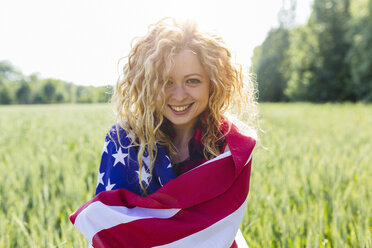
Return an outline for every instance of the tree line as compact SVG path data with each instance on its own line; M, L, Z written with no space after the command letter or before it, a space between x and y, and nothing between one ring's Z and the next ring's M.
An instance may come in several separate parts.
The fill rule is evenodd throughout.
M108 102L111 97L113 91L112 86L92 87L94 86L79 86L71 83L56 79L49 78L45 79L40 78L37 74L25 75L14 67L9 61L0 61L0 104L38 104L61 103L93 103Z
M314 0L311 15L308 21L305 25L294 27L290 24L281 22L279 27L271 30L262 44L255 48L252 60L251 72L256 75L258 84L259 100L276 102L283 101L300 101L323 102L355 101L372 102L372 0Z

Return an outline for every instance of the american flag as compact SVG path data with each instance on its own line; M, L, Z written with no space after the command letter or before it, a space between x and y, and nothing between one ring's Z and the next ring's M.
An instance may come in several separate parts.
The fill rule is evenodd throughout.
M139 187L137 155L135 147L125 148L115 145L119 139L124 146L128 146L130 142L122 128L118 133L112 131L105 142L97 184L97 194L93 199L86 203L70 216L70 220L74 225L86 238L93 247L221 247L239 247L234 240L238 232L246 208L250 177L252 153L255 143L255 139L241 134L233 124L226 136L226 141L230 150L175 178L171 165L164 149L158 145L158 155L156 159L152 177L145 165L142 172L141 179L150 194L146 195ZM223 132L228 130L228 123L224 122L221 127ZM149 163L145 154L144 163Z
M147 151L143 157L142 156L143 165L141 173L140 173L137 159L138 147L134 146L130 147L130 141L124 130L118 125L118 131L114 125L106 137L103 148L100 168L98 172L98 177L96 191L96 195L104 191L108 191L123 188L142 196L147 195L140 187L138 176L141 175L141 179L144 186L147 187L147 193L152 193L156 191L169 181L175 178L175 176L169 158L166 154L165 148L157 144L158 153L153 172L151 176L148 166L149 162L149 155Z

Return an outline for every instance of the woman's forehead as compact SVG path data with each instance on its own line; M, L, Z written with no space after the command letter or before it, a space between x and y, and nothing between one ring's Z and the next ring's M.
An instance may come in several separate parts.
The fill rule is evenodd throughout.
M170 76L173 77L180 76L180 75L184 76L193 74L197 74L201 76L205 76L205 70L201 63L200 62L199 58L195 52L191 50L187 49L185 49L176 54L173 58L174 64L170 72Z

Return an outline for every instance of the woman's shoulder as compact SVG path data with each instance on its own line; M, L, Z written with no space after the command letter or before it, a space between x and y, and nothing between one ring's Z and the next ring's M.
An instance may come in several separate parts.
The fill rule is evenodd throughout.
M111 126L111 128L107 131L106 140L107 141L111 141L115 143L116 144L123 146L123 145L127 146L130 143L129 138L128 132L118 123L116 123Z
M239 168L243 168L251 159L253 150L256 144L257 136L255 130L248 125L236 118L231 116L224 118L221 127L222 131L225 135L226 145L225 152L230 151L232 156L234 160L235 165L239 167Z
M221 131L226 135L227 135L232 131L234 134L244 136L249 138L255 141L258 139L256 130L250 126L245 123L241 120L235 116L231 114L227 114L222 118Z

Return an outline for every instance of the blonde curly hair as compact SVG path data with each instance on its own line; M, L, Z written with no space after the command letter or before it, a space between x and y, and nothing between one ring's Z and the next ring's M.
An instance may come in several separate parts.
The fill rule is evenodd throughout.
M240 65L232 63L231 53L221 38L216 35L200 32L195 22L191 21L180 21L170 18L165 18L150 26L147 34L143 37L137 39L132 46L125 65L116 85L112 101L118 124L127 132L133 146L139 146L138 159L140 173L143 165L142 157L145 153L149 155L149 167L151 175L157 152L156 143L162 145L173 155L176 151L168 132L172 124L162 115L165 107L165 87L174 63L173 59L176 54L185 49L192 50L199 58L210 80L210 90L209 103L200 120L202 131L202 142L204 146L204 155L207 160L219 155L218 143L225 138L219 127L224 113L231 110L243 118L248 125L254 126L257 114L255 88L251 80L243 77L242 69ZM142 189L146 192L145 188L139 176L139 182Z

